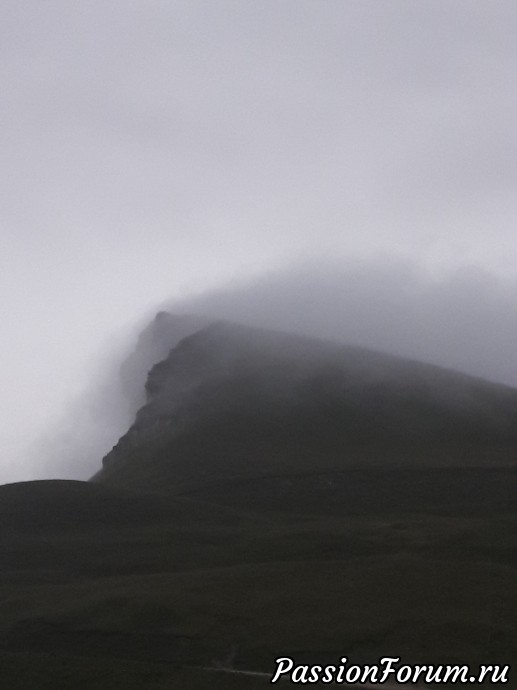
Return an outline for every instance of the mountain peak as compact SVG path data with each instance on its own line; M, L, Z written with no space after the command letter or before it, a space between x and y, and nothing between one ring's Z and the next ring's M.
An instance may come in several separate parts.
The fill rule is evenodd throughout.
M177 489L197 486L204 483L307 471L339 471L346 468L379 465L384 467L423 466L508 465L517 441L517 391L445 369L359 348L226 322L160 313L153 322L152 331L166 355L150 369L145 386L147 397L128 432L104 459L103 469L95 479L111 483Z

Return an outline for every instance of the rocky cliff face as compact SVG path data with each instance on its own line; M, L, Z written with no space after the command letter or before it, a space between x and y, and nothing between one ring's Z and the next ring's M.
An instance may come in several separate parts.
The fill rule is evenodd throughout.
M105 458L97 480L114 484L181 491L233 480L311 472L334 472L353 467L373 467L506 466L512 464L517 443L517 391L440 368L357 348L222 322L210 324L206 320L161 313L143 337L152 347L141 347L151 363L164 353L165 357L151 368L145 385L146 399L129 431Z
M148 375L151 368L157 363L165 359L169 353L180 341L208 324L208 319L202 317L186 315L173 315L161 310L140 335L133 351L125 360L120 367L120 379L123 393L132 406L134 415L146 402L145 388Z

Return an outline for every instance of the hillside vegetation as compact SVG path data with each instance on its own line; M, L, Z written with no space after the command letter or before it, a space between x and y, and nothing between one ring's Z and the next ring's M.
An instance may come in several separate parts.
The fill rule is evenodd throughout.
M208 666L273 672L276 656L292 656L299 663L335 664L345 655L354 663L375 663L380 656L400 656L404 663L510 664L517 656L517 442L517 391L452 372L368 351L219 323L184 337L148 375L147 401L131 427L106 459L93 482L43 481L0 486L0 685L11 689L136 688L193 690L271 687L267 677L239 676L204 669Z

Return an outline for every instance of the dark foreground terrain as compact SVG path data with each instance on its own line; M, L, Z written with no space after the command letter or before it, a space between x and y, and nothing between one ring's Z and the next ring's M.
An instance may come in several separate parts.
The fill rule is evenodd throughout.
M2 688L181 688L255 688L269 686L268 679L204 671L194 667L217 666L273 671L275 656L291 656L301 663L336 663L343 654L355 662L373 662L381 655L401 656L407 663L512 663L517 653L517 472L510 470L350 471L341 475L294 476L279 483L267 478L262 492L256 484L205 489L189 497L134 494L93 483L54 481L7 485L0 488L1 553L0 590L0 679Z

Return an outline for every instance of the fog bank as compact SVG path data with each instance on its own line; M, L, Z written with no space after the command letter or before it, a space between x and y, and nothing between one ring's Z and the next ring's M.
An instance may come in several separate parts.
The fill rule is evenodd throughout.
M412 263L395 259L341 262L306 263L281 271L272 272L252 281L235 283L181 300L167 300L140 320L126 343L104 363L103 370L88 391L78 396L56 429L51 430L45 439L38 442L38 458L33 460L36 477L59 476L87 478L99 469L102 458L131 424L137 410L145 401L145 379L151 366L162 359L181 338L202 325L186 323L171 330L152 327L156 314L164 309L174 314L195 314L212 319L223 319L366 347L439 365L508 385L517 387L517 368L514 363L514 344L517 340L516 285L496 278L486 271L474 266L435 275Z

